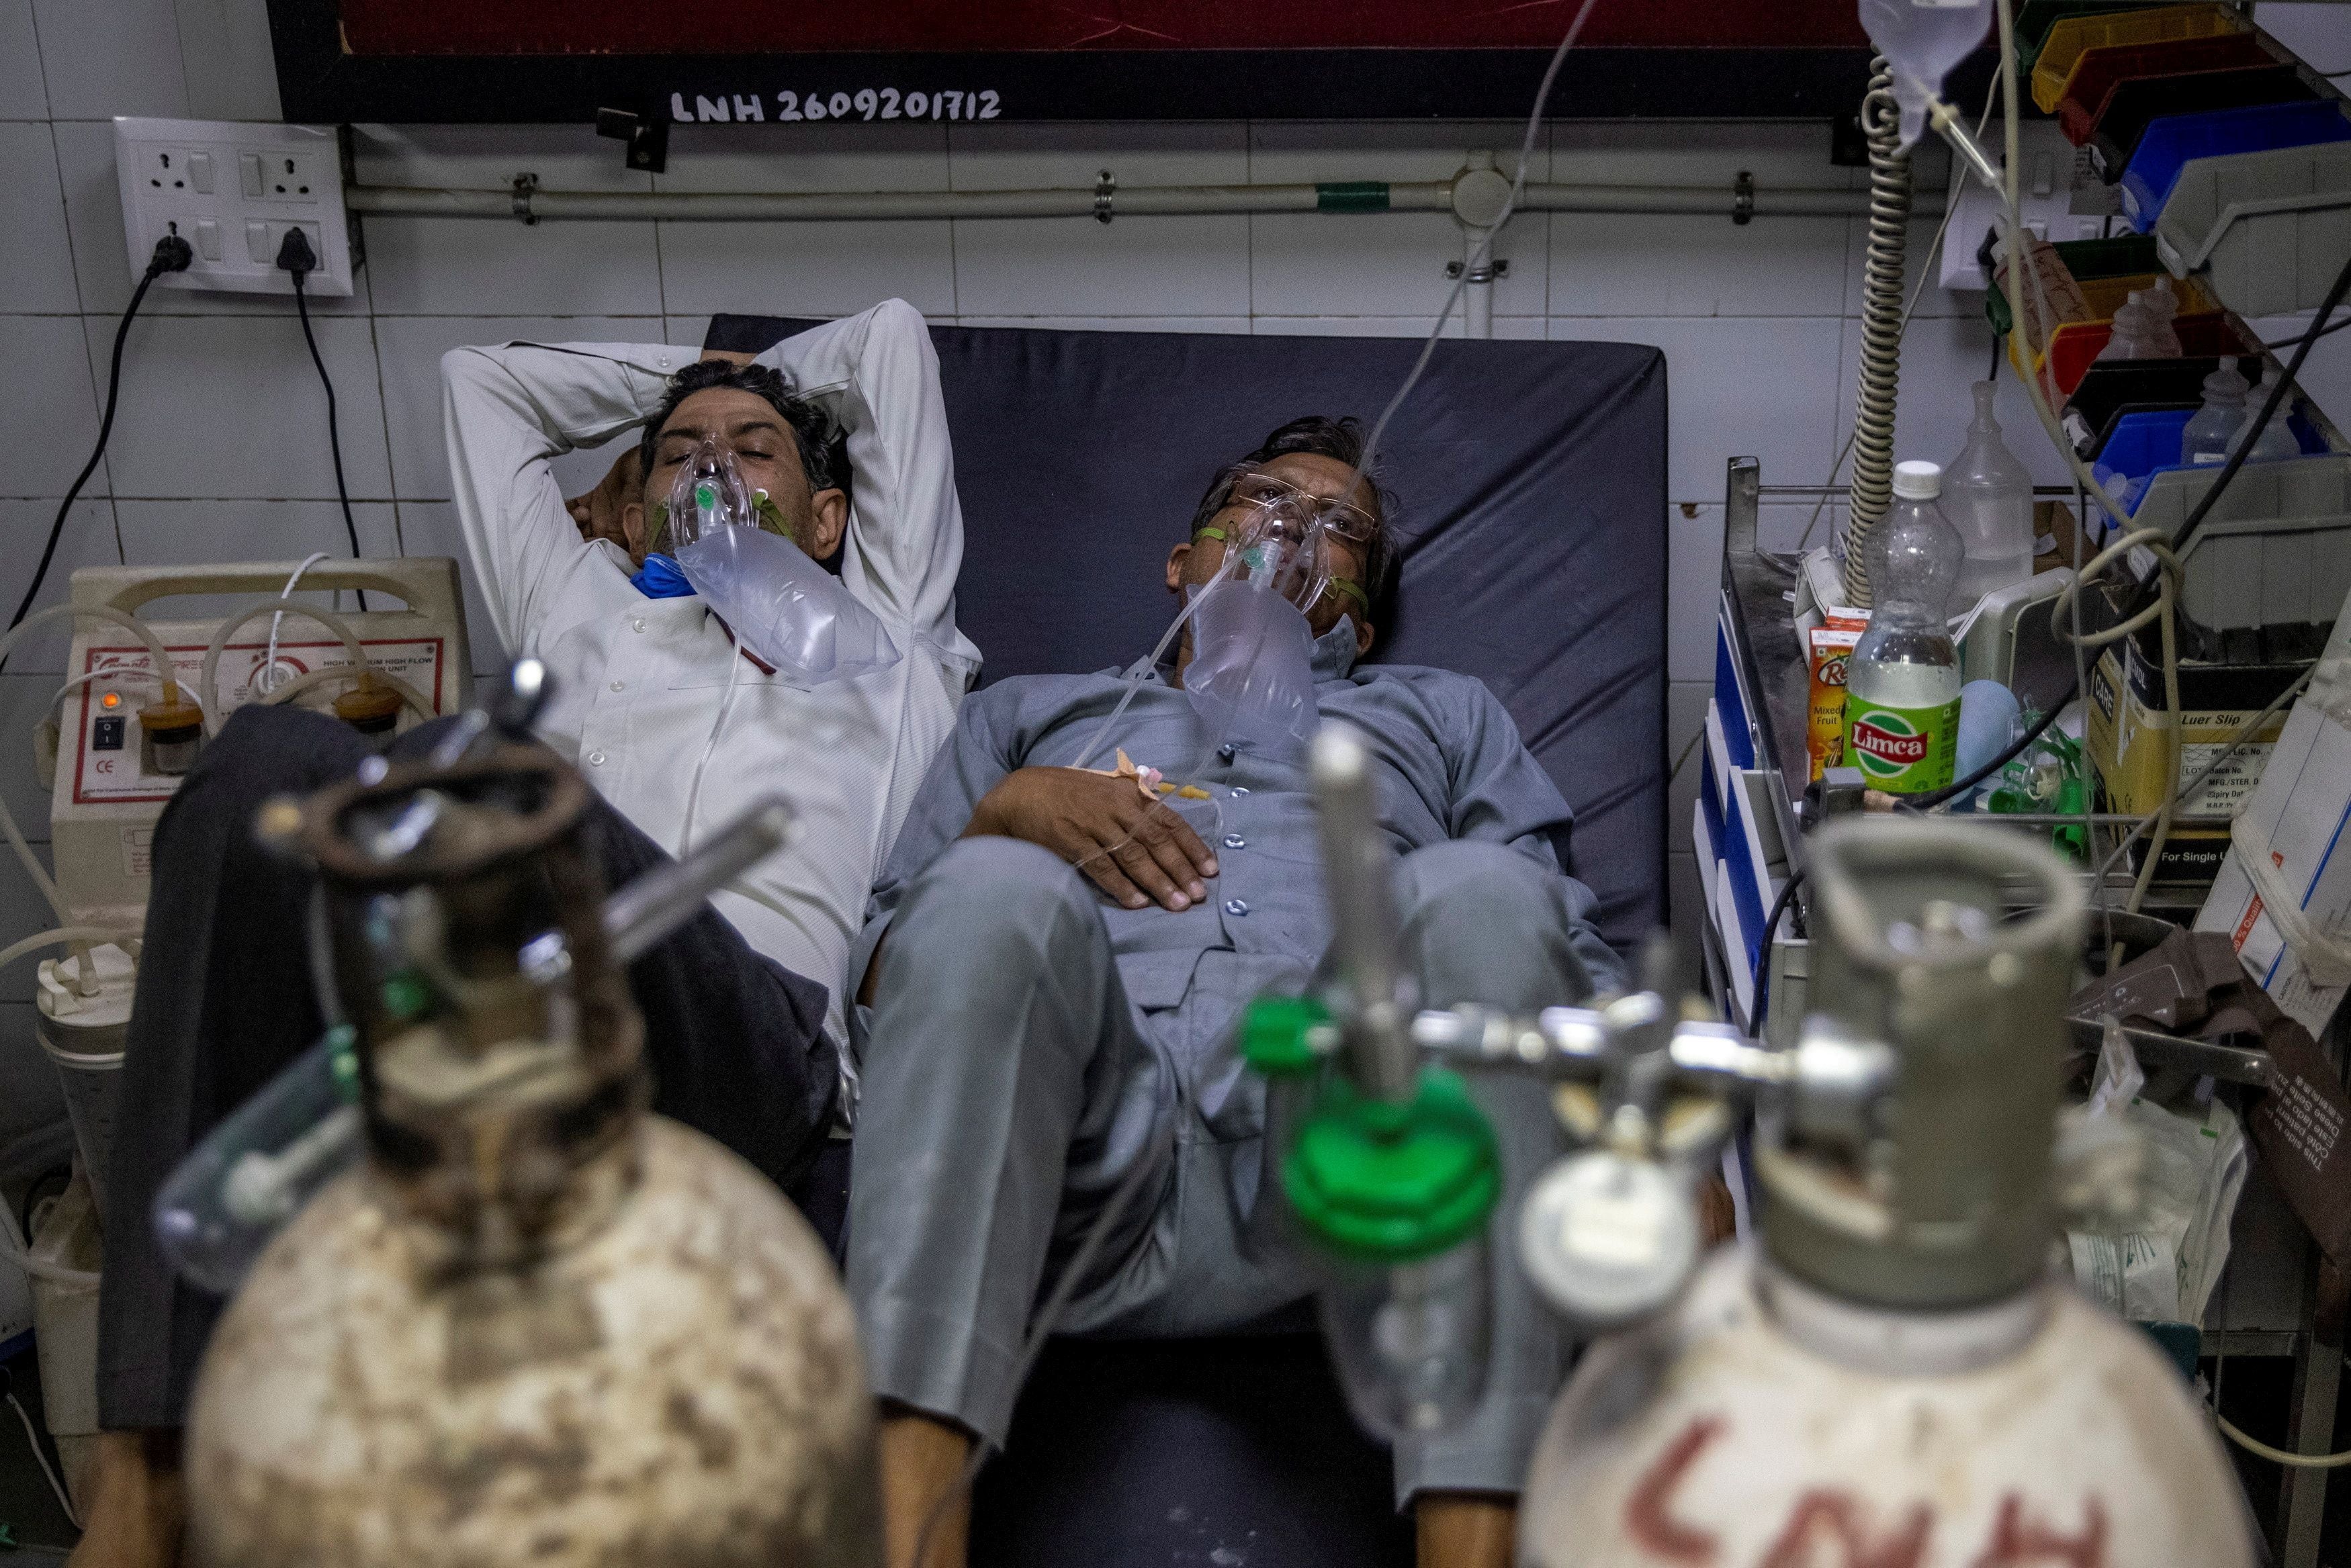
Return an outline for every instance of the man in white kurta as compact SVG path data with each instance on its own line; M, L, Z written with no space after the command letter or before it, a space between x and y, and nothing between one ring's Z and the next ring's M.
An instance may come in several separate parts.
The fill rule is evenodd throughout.
M702 1129L788 1188L804 1176L854 1085L839 1082L846 960L873 879L978 660L953 624L962 535L936 364L920 316L896 301L792 338L758 358L845 431L846 490L831 431L771 379L675 398L669 381L697 352L651 345L521 345L455 350L444 360L454 485L474 567L507 648L545 659L557 684L540 729L603 794L581 830L611 877L622 881L716 829L756 797L780 790L799 811L799 836L632 966L659 1109ZM99 1480L82 1554L109 1563L161 1564L176 1560L181 1507L174 1433L220 1302L176 1281L149 1223L154 1194L184 1153L315 1041L323 1026L312 988L285 955L300 950L309 878L254 843L251 815L261 800L345 779L377 742L316 711L248 704L208 744L158 824L150 944L121 1085L100 1309ZM746 659L697 597L650 597L632 582L639 553L575 525L549 464L561 452L632 434L658 415L663 463L688 426L735 441L802 530L898 644L894 667L801 690ZM436 732L423 728L392 742L392 754L421 754ZM629 497L642 524L646 480Z
M847 435L849 509L839 565L843 586L884 621L903 657L889 670L802 689L747 660L700 597L648 598L630 579L640 565L618 541L582 538L549 464L560 453L633 433L660 408L668 378L697 358L697 350L655 346L578 344L459 348L442 361L454 493L473 565L506 648L546 661L555 688L538 729L626 817L673 856L705 838L758 796L782 790L800 816L794 841L712 900L756 950L831 991L826 1032L843 1044L846 967L871 888L929 761L950 732L979 654L954 626L954 594L963 540L937 365L921 315L895 299L787 340L754 359L779 369L800 396L831 412Z

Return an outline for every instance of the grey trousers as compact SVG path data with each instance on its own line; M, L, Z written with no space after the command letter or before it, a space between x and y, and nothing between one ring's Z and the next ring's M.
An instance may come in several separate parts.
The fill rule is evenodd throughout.
M1231 1329L1313 1292L1314 1264L1283 1234L1261 1136L1234 1136L1228 1108L1212 1127L1196 1109L1202 1065L1178 1060L1170 1042L1200 1038L1199 1022L1140 1012L1126 997L1092 886L1050 852L1021 841L985 836L956 842L911 885L890 931L864 1056L852 1183L848 1284L862 1326L875 1393L1003 1444L1016 1398L1019 1353L1036 1305L1139 1160L1141 1188L1073 1298L1061 1329L1113 1335L1180 1336ZM1496 845L1454 841L1406 855L1396 877L1407 951L1429 1002L1528 1008L1578 1002L1617 971L1614 957L1569 907L1575 885ZM1518 1197L1561 1149L1561 1134L1541 1085L1498 1075L1472 1085L1503 1143L1509 1191L1492 1231L1495 1314L1488 1395L1468 1423L1453 1432L1397 1446L1398 1504L1422 1490L1516 1492L1566 1363L1562 1334L1531 1293L1515 1258ZM1230 1020L1249 997L1203 994L1196 981L1180 1010L1215 1008ZM1206 1065L1220 1084L1235 1082L1229 1054Z

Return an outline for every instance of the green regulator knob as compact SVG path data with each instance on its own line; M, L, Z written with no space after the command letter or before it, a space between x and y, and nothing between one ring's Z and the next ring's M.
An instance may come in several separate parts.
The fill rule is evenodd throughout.
M1246 1064L1268 1078L1286 1078L1307 1075L1318 1070L1326 1054L1316 1033L1331 1029L1330 1011L1318 1000L1310 996L1287 997L1268 995L1256 998L1244 1012L1241 1032L1241 1054Z
M1481 1232L1501 1195L1501 1167L1496 1136L1458 1075L1438 1068L1423 1068L1412 1098L1395 1103L1366 1096L1343 1078L1332 1077L1302 1123L1282 1166L1283 1189L1302 1226L1339 1255L1370 1264L1403 1264L1437 1255Z

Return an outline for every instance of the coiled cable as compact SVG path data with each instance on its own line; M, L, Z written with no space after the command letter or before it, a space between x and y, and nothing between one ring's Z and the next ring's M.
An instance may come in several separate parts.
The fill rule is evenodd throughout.
M1851 478L1844 544L1843 582L1849 604L1865 608L1873 605L1865 545L1890 507L1904 306L1903 284L1912 189L1910 160L1900 149L1899 110L1894 97L1892 70L1883 56L1873 57L1872 77L1860 113L1869 149L1869 211Z

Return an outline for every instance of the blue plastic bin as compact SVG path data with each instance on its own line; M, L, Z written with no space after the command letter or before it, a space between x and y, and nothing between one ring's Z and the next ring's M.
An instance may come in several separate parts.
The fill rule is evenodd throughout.
M2330 100L2283 103L2158 118L2149 121L2121 181L2124 213L2140 234L2151 231L2187 162L2199 159L2351 140L2351 123Z
M2118 475L2128 483L2121 498L2126 512L2134 514L2150 479L2158 472L2184 466L2179 461L2185 429L2196 410L2175 410L2133 413L2123 416L2093 463L2093 474L2112 494L2111 481ZM2304 455L2315 455L2327 450L2314 431L2290 409L2283 412ZM2258 410L2259 396L2249 400L2248 416Z

